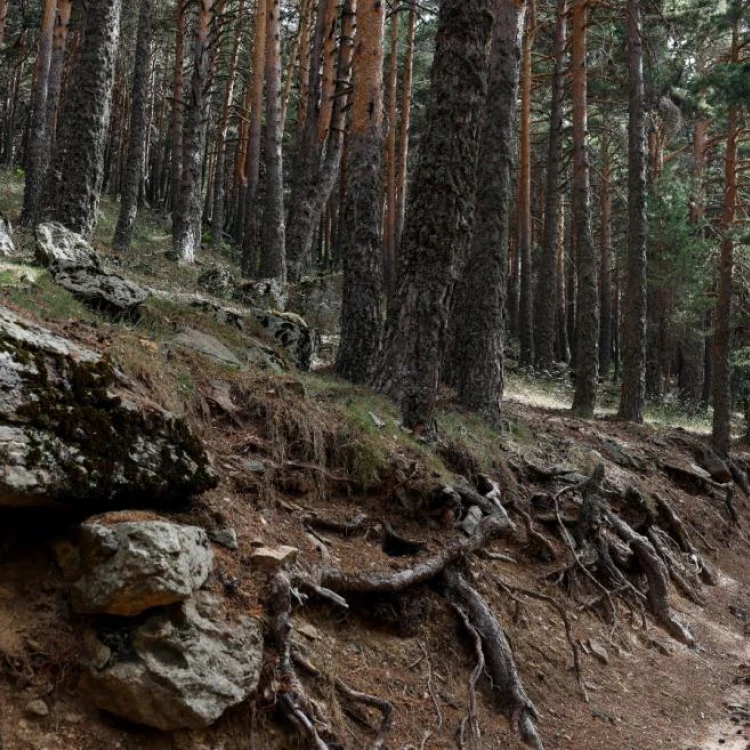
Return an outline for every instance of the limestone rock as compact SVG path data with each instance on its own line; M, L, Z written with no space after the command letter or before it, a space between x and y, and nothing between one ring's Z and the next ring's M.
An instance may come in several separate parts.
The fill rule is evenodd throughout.
M53 221L37 225L35 232L36 236L36 259L42 265L49 268L53 275L61 270L87 268L100 269L99 259L92 247L82 236L69 230L61 224Z
M462 529L467 535L471 536L476 530L483 517L482 510L479 506L471 506L468 510L466 515L461 524Z
M174 339L176 343L183 347L192 349L218 362L242 369L243 364L236 354L215 337L202 331L194 329L184 329L177 334Z
M0 256L5 256L7 257L13 255L15 251L13 240L13 234L12 227L9 221L0 215Z
M267 308L276 311L283 311L287 309L289 295L286 286L276 278L246 282L236 288L232 297L243 304L261 308Z
M132 312L148 298L149 292L130 281L116 274L110 274L96 268L87 267L60 271L53 275L53 281L69 291L86 303L116 312L125 313Z
M157 606L167 605L186 600L204 584L213 568L213 558L206 532L199 528L155 520L106 523L91 522L82 524L78 532L79 555L77 577L71 588L71 598L74 611L83 614L101 613L125 616L133 616ZM69 557L65 573L67 580L74 577Z
M296 560L298 553L298 549L290 546L281 546L277 548L260 547L255 549L250 556L251 562L258 567L263 568L270 569L287 566Z
M202 595L195 599L159 610L142 620L122 620L99 627L97 638L111 649L112 655L108 663L99 668L91 664L87 666L80 685L82 694L97 707L130 721L168 731L185 728L196 729L211 725L229 708L245 700L257 688L262 657L262 636L258 621L246 616L237 627L212 621L217 605L211 598Z
M197 280L197 287L203 291L218 297L229 298L232 294L236 285L236 278L230 271L220 268L210 268L200 274Z
M222 527L210 532L209 533L209 538L216 543L232 551L240 549L236 532L232 527Z
M125 377L98 355L0 306L0 453L0 506L33 506L64 505L95 510L148 505L155 508L184 504L190 497L217 484L205 452L184 421L146 401L131 390Z

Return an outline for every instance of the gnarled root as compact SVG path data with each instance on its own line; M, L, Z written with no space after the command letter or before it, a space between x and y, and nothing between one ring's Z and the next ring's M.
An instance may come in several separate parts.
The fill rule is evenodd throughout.
M456 605L464 611L471 625L480 636L487 672L492 684L493 691L497 692L503 700L503 708L512 725L524 742L537 750L543 750L543 745L537 731L535 722L539 720L539 715L533 703L526 693L517 671L510 646L504 631L490 608L478 592L466 582L462 575L453 567L448 567L445 572L444 577L448 596Z

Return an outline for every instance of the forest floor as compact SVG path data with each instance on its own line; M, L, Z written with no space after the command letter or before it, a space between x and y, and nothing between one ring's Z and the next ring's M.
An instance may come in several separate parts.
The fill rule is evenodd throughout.
M441 550L460 534L452 517L431 504L436 488L486 474L499 484L503 502L531 513L555 558L542 554L515 511L518 530L490 544L494 559L478 554L466 561L466 575L506 628L521 679L540 714L539 731L547 750L750 749L750 499L737 487L729 504L695 470L695 449L705 435L706 417L680 414L680 427L664 407L651 411L647 425L617 423L606 409L594 420L579 420L566 411L568 383L510 375L505 429L500 433L458 408L447 390L440 403L438 444L427 445L400 429L395 405L367 390L340 381L328 372L275 374L254 369L234 370L171 344L174 331L186 322L240 351L237 333L176 299L151 298L138 320L116 321L83 306L22 258L0 266L0 302L87 346L104 352L157 403L188 419L208 448L221 484L175 517L211 530L228 525L238 533L239 551L214 546L218 573L209 581L227 616L263 613L265 582L247 561L252 542L298 547L300 567L310 572L329 564L348 572L401 570ZM305 746L272 709L239 705L208 730L165 733L126 724L89 708L76 693L79 616L72 615L52 550L56 539L68 532L72 519L20 513L7 514L0 535L0 747L4 750L280 750ZM469 705L469 677L475 665L472 643L438 586L423 585L401 596L351 598L348 612L313 600L294 608L295 643L329 678L303 679L308 691L324 706L348 748L368 747L373 742L378 714L344 712L330 681L336 676L395 705L395 724L385 746L391 750L440 750L454 748ZM626 601L615 600L616 620L602 598L596 604L566 577L572 558L558 525L542 511L571 478L590 476L602 463L608 496L617 497L618 509L635 524L644 509L622 502L633 487L648 501L659 495L679 514L697 551L717 569L717 586L700 586L701 605L672 590L671 606L695 634L695 647L681 645ZM162 257L169 238L155 218L140 225L138 246L131 257L116 264L124 273L159 288L194 293L197 270L171 267ZM522 748L486 678L477 683L478 748ZM401 536L424 542L425 550L401 557L386 553L376 537L377 522L388 521ZM364 512L372 522L358 532L310 531L308 516L344 522ZM588 702L574 674L571 646L557 609L521 590L550 596L568 614ZM0 211L13 211L19 190L0 176ZM98 249L113 266L105 241L112 210L105 203ZM48 716L32 715L27 706L42 697L50 708ZM739 466L750 467L750 453L739 446L734 456ZM15 236L22 251L32 239L21 231ZM206 264L230 262L203 256ZM549 467L571 473L552 476Z

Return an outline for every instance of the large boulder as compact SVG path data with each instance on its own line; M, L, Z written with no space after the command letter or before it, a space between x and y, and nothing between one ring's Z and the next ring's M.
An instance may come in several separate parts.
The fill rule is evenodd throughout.
M148 291L119 275L107 273L102 269L98 256L88 242L80 235L55 222L49 222L36 226L36 257L38 262L49 269L54 281L87 304L119 313L129 313L133 311L149 297Z
M0 506L32 506L61 505L97 510L148 505L155 508L182 505L194 495L215 485L216 481L203 448L185 422L137 395L126 378L100 356L0 306L0 453Z
M105 614L133 616L155 607L185 601L202 587L213 569L213 558L208 538L204 529L157 520L119 520L114 513L110 520L106 517L82 524L77 533L77 544L69 554L58 555L65 577L69 581L73 611L83 614Z
M80 684L82 694L97 707L130 721L164 730L203 728L213 723L229 708L245 700L257 688L262 658L262 634L257 620L246 617L235 627L210 620L216 616L217 603L203 594L195 599L157 611L144 619L129 620L123 619L100 625L95 636L86 639L90 657Z
M13 240L13 234L12 227L9 221L0 215L0 256L8 257L14 254L15 250Z
M177 333L174 339L175 343L182 347L194 350L218 362L232 367L241 368L243 363L234 352L214 336L199 330L190 328L185 328Z
M340 327L343 287L343 275L339 273L320 276L305 277L297 284L291 288L289 302L286 309L302 316L310 328L323 334L340 334Z
M235 276L228 270L220 268L210 268L201 273L196 282L199 289L207 293L218 297L229 298L234 291L237 283Z
M272 278L245 282L235 288L232 297L240 303L253 307L281 311L286 311L289 297L287 287L279 279Z

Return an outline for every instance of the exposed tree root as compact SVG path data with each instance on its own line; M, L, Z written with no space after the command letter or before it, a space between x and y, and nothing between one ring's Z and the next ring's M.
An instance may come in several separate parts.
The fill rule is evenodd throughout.
M459 729L459 743L461 747L465 747L465 727L469 727L469 736L473 747L477 749L481 734L477 714L476 691L476 685L485 668L485 659L480 635L471 623L467 615L461 607L453 605L467 632L473 641L476 664L470 675L468 687L468 712Z
M537 750L543 750L543 745L536 728L535 722L539 720L539 715L533 703L527 695L519 677L508 640L498 621L485 601L473 587L468 584L455 567L446 568L444 576L448 597L466 613L470 623L480 636L487 672L491 682L493 691L497 692L502 699L503 709L515 730L524 742Z

